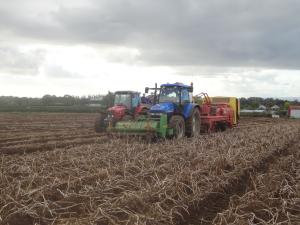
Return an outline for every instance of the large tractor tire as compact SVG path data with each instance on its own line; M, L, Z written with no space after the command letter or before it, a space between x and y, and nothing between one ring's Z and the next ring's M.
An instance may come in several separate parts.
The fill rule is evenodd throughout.
M105 120L106 115L101 113L96 119L94 127L95 128L95 132L100 133L105 131L106 129L106 127L104 123L104 118Z
M169 123L169 127L173 129L173 136L172 134L171 138L180 139L184 137L185 135L185 122L183 117L178 115L173 115L175 116L172 116Z
M189 137L196 137L200 135L201 127L201 120L200 113L199 109L195 108L192 113L192 114L188 119L186 123L186 135Z

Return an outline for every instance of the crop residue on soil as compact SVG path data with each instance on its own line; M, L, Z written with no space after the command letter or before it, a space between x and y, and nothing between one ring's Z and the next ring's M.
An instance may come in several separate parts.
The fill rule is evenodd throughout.
M161 141L153 143L115 138L111 139L104 135L97 135L93 131L94 114L0 114L0 153L1 157L0 188L0 223L13 225L20 224L99 224L103 225L124 224L219 224L299 224L300 219L299 158L299 151L300 122L281 119L242 119L238 127L225 132L212 134L190 139Z

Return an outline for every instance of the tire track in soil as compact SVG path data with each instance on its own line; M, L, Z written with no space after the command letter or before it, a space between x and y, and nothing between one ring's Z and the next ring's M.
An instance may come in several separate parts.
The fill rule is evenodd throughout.
M105 136L101 136L99 137L89 138L69 141L57 143L51 143L41 144L29 145L13 146L2 148L0 150L0 155L7 155L22 154L26 154L41 151L41 152L54 150L60 148L64 148L66 149L71 148L75 146L79 146L89 144L93 144L99 141L100 140L105 141L109 140Z
M64 136L62 135L80 135L85 133L86 131L86 134L94 134L94 132L89 130L91 130L92 129L88 129L82 130L82 128L79 132L75 130L68 131L64 130L63 132L57 132L53 131L49 132L44 132L43 134L37 133L34 132L24 136L11 137L1 138L0 140L0 144L6 143L9 142L27 140L35 137L39 137L39 139L44 138L58 137L57 138ZM24 132L21 133L24 134Z
M29 139L28 138L24 140L24 139L18 141L14 141L2 143L0 143L0 147L5 147L12 146L23 145L27 144L28 145L30 144L45 143L52 141L62 141L76 139L81 138L85 138L100 137L100 135L98 134L87 134L85 135L81 134L83 135L59 136L60 137L53 136L37 138Z
M201 200L196 200L190 204L187 211L182 211L181 213L182 217L177 217L177 225L208 225L212 224L212 220L217 216L217 214L227 209L230 201L230 197L234 195L241 195L246 193L247 188L251 183L251 176L255 175L258 173L263 173L267 172L270 165L276 163L281 157L289 155L293 152L297 150L296 146L300 143L298 138L298 140L293 142L281 149L276 150L262 157L259 161L255 163L250 167L246 168L242 170L236 175L228 179L225 184L218 187L210 193L206 194Z
M3 134L8 134L21 135L25 133L35 133L39 134L40 132L45 133L51 130L51 132L69 132L83 129L87 129L86 127L82 128L83 127L64 127L62 128L57 128L51 129L53 128L37 129L27 129L17 130L0 131L0 134L3 138L7 138L5 136L3 137ZM92 130L91 128L90 130Z

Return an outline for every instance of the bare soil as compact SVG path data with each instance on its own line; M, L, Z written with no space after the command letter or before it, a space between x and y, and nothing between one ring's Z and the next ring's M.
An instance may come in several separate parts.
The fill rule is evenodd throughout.
M266 224L299 224L299 157L300 122L295 120L258 118L242 119L238 127L223 132L180 140L162 140L152 143L133 139L110 137L94 133L93 126L96 114L55 114L37 113L27 114L9 113L0 115L0 223L13 225L22 224L97 224L101 225L126 224L154 225L159 224Z

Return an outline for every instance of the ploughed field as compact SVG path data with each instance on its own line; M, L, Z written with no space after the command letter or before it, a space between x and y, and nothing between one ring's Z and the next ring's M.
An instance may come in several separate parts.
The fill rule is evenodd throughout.
M181 225L216 224L220 225L233 224L300 224L300 122L295 120L258 118L243 118L238 127L224 132L202 135L198 138L188 138L181 140L160 140L151 143L133 138L121 138L94 133L93 127L96 114L46 114L41 113L21 114L7 113L0 116L0 224L60 224L139 225L174 224Z

